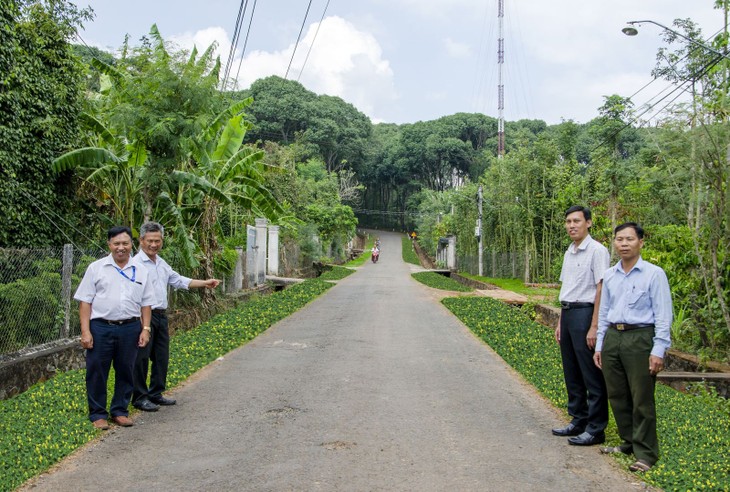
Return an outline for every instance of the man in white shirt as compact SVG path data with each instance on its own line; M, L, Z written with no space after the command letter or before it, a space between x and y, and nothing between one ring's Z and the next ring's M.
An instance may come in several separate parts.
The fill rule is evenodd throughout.
M133 264L130 254L132 249L132 234L129 227L117 226L108 230L108 244L111 254L90 264L74 296L79 303L81 335L81 346L86 349L86 385L90 420L97 429L109 429L108 419L109 415L115 424L126 427L134 424L128 417L128 406L133 390L133 371L138 349L149 344L151 308L155 297L152 284L146 272ZM113 362L115 373L115 387L110 409L107 414L107 379Z
M152 307L152 316L151 323L152 333L150 345L139 351L134 372L134 383L133 406L144 411L157 411L160 405L174 405L177 400L166 398L162 394L166 388L166 381L169 363L169 334L166 310L168 306L167 286L178 289L201 288L216 288L220 281L215 279L201 280L191 279L180 275L163 259L157 254L163 245L164 228L161 224L154 222L145 222L140 229L140 252L134 257L135 264L147 273L154 288L156 300ZM151 365L150 383L148 388L147 378L150 361Z
M555 337L560 346L564 375L568 397L568 412L573 420L565 427L552 429L553 435L569 437L569 444L587 446L605 442L605 429L608 423L608 399L603 375L593 362L593 351L596 345L599 307L603 274L610 265L610 256L606 247L590 237L589 230L592 224L591 210L581 206L572 206L565 213L565 225L572 242L565 254L560 279L562 283L559 299L562 307L558 326L555 332Z

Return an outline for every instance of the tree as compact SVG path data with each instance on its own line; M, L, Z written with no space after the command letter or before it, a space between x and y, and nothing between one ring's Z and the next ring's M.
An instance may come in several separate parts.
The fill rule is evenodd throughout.
M77 116L81 111L83 96L83 82L82 71L67 41L82 22L91 19L91 11L79 9L71 3L61 0L47 0L30 3L7 0L0 3L0 207L3 211L0 226L0 246L42 246L60 242L65 233L72 234L75 220L67 216L68 223L63 227L58 226L60 216L66 215L71 206L70 176L54 176L48 164L53 158L74 145L79 133Z

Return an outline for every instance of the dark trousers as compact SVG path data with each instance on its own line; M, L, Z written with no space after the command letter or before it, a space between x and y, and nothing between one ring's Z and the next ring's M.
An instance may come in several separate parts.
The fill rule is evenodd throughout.
M138 352L134 370L134 389L133 402L143 399L160 396L165 390L169 363L169 339L168 320L165 313L154 309L152 314L150 342ZM149 388L147 384L147 378L151 362L150 379Z
M622 332L609 328L605 336L601 354L603 371L607 384L609 399L617 425L619 435L626 444L632 446L635 457L644 461L651 465L655 464L659 457L659 447L656 429L656 414L654 393L656 378L649 373L649 358L653 344L654 329L641 329Z
M572 423L592 434L596 434L604 431L608 423L608 403L606 386L602 372L595 365L593 359L594 351L587 346L586 337L590 327L593 313L593 306L583 308L563 309L561 313L560 340L560 345L564 376L568 397L568 413L573 417Z
M138 320L122 325L112 325L96 320L90 320L90 331L93 338L93 348L86 351L86 384L90 421L109 418L106 410L107 398L107 383L110 370L113 363L115 375L114 393L109 413L113 416L128 416L128 407L133 390L133 370L137 354L140 331L140 324Z

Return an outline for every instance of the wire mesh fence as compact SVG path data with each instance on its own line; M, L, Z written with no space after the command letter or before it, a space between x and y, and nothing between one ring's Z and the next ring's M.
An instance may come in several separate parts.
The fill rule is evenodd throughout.
M69 244L61 248L35 249L0 249L0 355L60 339L78 336L80 329L77 306L71 302L73 294L88 264L108 253L104 251L78 251Z
M507 252L485 251L483 255L482 271L484 276L495 278L524 278L525 274L525 259L524 254L517 252ZM458 256L457 261L458 269L474 275L478 275L478 256L475 255L471 256Z

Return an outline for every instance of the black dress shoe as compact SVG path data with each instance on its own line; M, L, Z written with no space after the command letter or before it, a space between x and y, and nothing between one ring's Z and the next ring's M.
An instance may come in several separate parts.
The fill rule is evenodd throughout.
M134 407L140 410L148 412L154 412L159 410L159 406L147 399L142 399L133 403Z
M172 399L165 398L164 396L160 395L156 396L152 396L148 399L153 403L159 405L167 406L174 405L176 404L176 400Z
M573 445L584 446L589 446L604 443L605 441L605 433L599 433L594 435L587 432L585 432L577 436L568 439L569 444Z
M552 429L552 434L556 436L563 436L561 437L570 436L577 436L583 433L584 429L576 426L570 422L566 427L560 428L556 428Z

